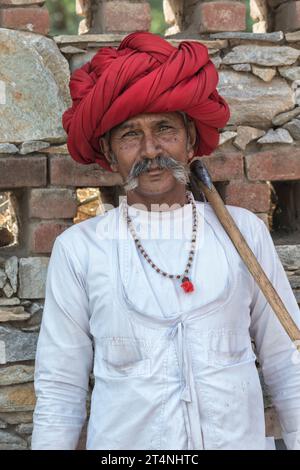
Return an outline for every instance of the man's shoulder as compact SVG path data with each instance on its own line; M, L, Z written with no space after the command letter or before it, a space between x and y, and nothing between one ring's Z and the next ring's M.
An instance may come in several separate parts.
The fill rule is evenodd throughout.
M98 240L104 240L105 238L104 234L109 230L111 230L112 225L118 212L118 208L114 208L104 213L94 216L80 222L76 223L69 227L56 237L56 240L64 246L67 250L84 251L84 248Z
M248 209L233 205L225 205L233 219L238 228L249 244L253 246L257 239L258 234L262 231L264 232L268 230L263 220L254 213ZM202 205L205 204L201 211L204 211L204 218L215 224L221 224L212 206L208 203L202 203Z

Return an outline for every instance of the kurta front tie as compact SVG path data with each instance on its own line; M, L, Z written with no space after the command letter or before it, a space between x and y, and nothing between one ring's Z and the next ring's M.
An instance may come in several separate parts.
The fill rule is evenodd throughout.
M198 449L200 450L204 449L201 427L201 422L197 399L195 391L194 379L191 364L191 362L186 334L186 329L187 327L184 321L179 321L176 325L172 327L168 334L170 340L175 340L175 345L178 357L181 376L181 389L180 398L183 402L183 410L188 442L188 450Z

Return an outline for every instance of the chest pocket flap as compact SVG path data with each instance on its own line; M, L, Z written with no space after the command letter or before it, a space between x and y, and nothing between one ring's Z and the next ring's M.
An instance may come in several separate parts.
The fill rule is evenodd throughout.
M106 337L104 338L99 338L98 342L98 346L101 352L102 364L103 369L106 374L113 377L121 377L149 375L150 373L150 358L147 357L146 340L126 337Z

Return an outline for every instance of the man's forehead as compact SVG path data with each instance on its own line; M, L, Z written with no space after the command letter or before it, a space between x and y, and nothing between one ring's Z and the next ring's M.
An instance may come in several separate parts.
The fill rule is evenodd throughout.
M163 113L143 113L135 116L123 122L114 128L116 130L121 129L125 127L140 123L143 121L152 122L157 122L165 120L176 121L177 121L182 118L181 117L179 112L167 112Z

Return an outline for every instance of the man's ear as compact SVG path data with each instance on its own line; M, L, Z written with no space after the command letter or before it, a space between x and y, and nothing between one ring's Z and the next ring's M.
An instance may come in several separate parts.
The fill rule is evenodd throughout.
M109 163L113 172L118 172L118 164L113 162L112 161L110 153L110 146L107 137L102 136L99 138L99 142L100 150L105 156L105 157Z

